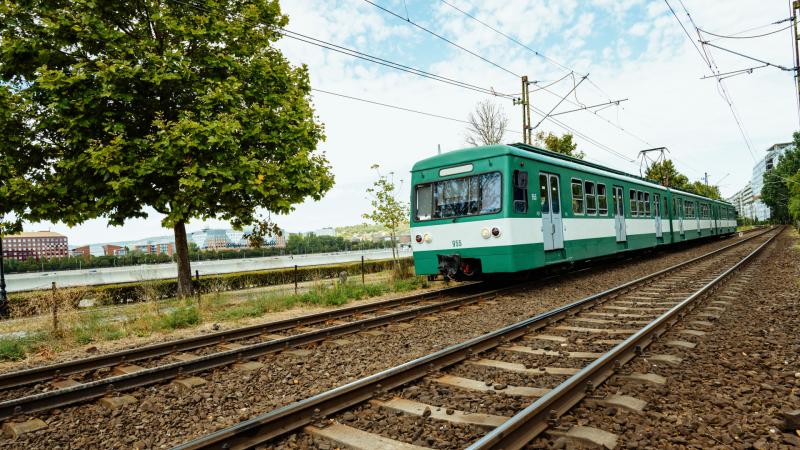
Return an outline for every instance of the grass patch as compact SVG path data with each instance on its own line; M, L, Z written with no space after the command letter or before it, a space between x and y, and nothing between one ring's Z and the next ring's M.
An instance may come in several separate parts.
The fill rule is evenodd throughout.
M282 294L277 292L254 294L243 300L219 293L203 296L198 305L196 297L184 301L174 300L145 302L119 309L102 310L79 312L75 310L60 311L58 330L54 331L48 317L32 327L27 336L0 338L0 361L19 361L34 353L43 356L54 355L63 350L104 341L113 341L129 337L147 337L157 333L168 333L175 330L189 328L205 323L243 320L306 305L329 307L344 305L352 301L385 295L394 292L398 293L428 287L428 281L423 277L413 277L405 279L391 279L384 281L361 284L360 280L334 284L320 283L308 290L297 294Z
M46 333L38 333L34 335L21 337L6 337L0 338L0 361L16 361L24 359L28 354L39 351L47 346L48 336Z
M161 319L161 329L172 330L186 328L200 323L200 313L195 305L185 305L187 306L178 307L166 313Z
M429 286L427 280L421 277L385 282L363 284L356 282L352 282L330 286L317 286L303 293L283 295L277 294L267 294L257 297L253 297L235 305L212 308L210 312L211 318L218 321L237 320L248 318L259 317L267 313L282 311L301 305L326 306L340 306L355 300L359 300L384 295L391 292L405 292Z

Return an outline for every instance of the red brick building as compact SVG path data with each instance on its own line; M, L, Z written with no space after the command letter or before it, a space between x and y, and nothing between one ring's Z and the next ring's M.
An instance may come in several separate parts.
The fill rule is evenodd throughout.
M51 258L64 257L68 256L68 244L67 237L58 233L47 231L41 231L37 232L25 232L18 234L3 237L3 257L22 261L32 258L36 259L41 258Z

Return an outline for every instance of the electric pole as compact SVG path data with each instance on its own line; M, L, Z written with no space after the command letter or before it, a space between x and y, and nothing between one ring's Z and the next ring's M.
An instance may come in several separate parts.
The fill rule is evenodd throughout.
M532 138L531 115L530 107L529 86L528 77L523 75L521 79L522 85L522 93L520 99L514 99L514 105L522 105L522 125L523 141L525 144L532 145Z
M795 82L797 86L798 104L800 107L800 41L800 35L798 35L798 28L797 24L798 20L798 10L800 10L800 1L796 0L790 0L791 10L790 16L793 24L793 35L792 44L794 51L794 60Z
M707 187L708 187L708 174L706 171L704 174L704 180Z
M6 288L6 284L4 275L4 257L2 243L2 236L0 236L0 318L8 318L10 314L7 295Z

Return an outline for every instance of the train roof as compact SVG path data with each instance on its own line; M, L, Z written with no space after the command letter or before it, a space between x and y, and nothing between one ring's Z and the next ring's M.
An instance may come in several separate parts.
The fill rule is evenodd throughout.
M466 163L467 162L501 156L511 155L544 162L551 164L604 176L638 184L642 184L655 189L672 191L687 196L728 204L730 203L720 200L716 200L680 190L667 188L644 178L598 164L575 158L522 143L517 143L510 145L501 144L477 147L472 147L456 150L441 154L418 161L412 168L412 172Z

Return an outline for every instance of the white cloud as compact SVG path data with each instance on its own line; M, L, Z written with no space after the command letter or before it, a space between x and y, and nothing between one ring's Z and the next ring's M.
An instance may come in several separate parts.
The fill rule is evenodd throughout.
M576 1L511 2L496 0L482 2L453 0L455 4L560 62L591 75L591 80L602 87L603 94L585 81L577 91L580 102L591 104L619 98L630 99L619 106L606 109L598 114L642 139L630 136L589 113L573 113L558 119L633 159L641 148L666 145L679 168L696 180L707 170L712 181L730 172L722 192L731 194L750 178L753 161L726 106L714 87L715 80L699 80L708 70L663 2L594 0L592 6ZM288 230L307 230L325 226L358 223L369 205L363 192L375 177L368 167L376 162L407 180L413 162L435 154L438 143L446 150L464 147L464 125L316 93L312 94L317 112L326 127L327 141L320 145L333 164L337 185L321 202L305 202L293 213L278 220ZM290 17L289 29L393 58L413 66L421 66L433 52L444 57L424 69L506 92L519 92L520 80L358 0L284 0L283 7ZM314 87L463 119L484 95L402 73L390 71L292 40L282 40L279 46L293 63L308 63ZM798 124L791 75L771 68L726 80L758 156L772 143L788 140ZM566 72L438 2L424 22L456 42L535 80L556 80ZM782 18L786 12L783 4L745 1L723 3L684 0L698 24L714 31L733 32ZM123 229L106 230L104 222L96 221L67 232L74 243L127 239L162 233L155 215L145 221L132 221ZM770 38L717 43L790 67L790 39L782 34ZM633 172L636 168L579 137L579 147L596 161ZM749 66L749 62L720 51L712 52L722 71ZM533 94L534 105L548 111L560 98L542 91ZM500 99L515 129L519 130L519 109ZM610 27L608 17L619 23L601 42L592 31L598 26ZM552 87L562 94L572 87L571 79ZM562 132L557 126L544 122L543 129ZM570 48L570 41L584 40L584 44ZM508 134L508 141L519 140L519 134ZM560 108L574 108L566 101ZM192 223L191 230L204 224Z

